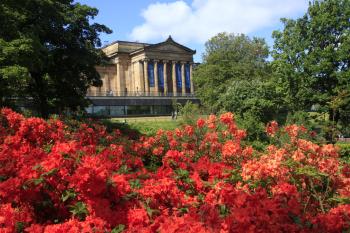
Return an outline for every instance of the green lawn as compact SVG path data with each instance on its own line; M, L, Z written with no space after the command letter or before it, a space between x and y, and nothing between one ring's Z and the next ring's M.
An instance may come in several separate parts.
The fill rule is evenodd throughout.
M173 120L172 121L171 117L166 116L168 117L149 117L127 118L117 118L105 119L104 122L105 123L111 127L120 128L120 127L125 128L127 128L131 130L135 130L142 134L148 135L148 136L156 134L156 133L159 129L168 130L173 130L181 125L179 119Z

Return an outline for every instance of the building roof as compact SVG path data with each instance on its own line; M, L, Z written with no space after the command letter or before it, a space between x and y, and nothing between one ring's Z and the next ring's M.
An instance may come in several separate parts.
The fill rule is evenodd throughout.
M197 52L196 51L189 48L178 43L173 40L171 36L170 36L163 42L162 42L154 44L135 42L123 41L116 41L109 44L103 47L102 49L108 57L112 57L118 53L124 53L131 54L138 53L144 51L148 51L159 47L167 44L171 44L189 53L195 54Z

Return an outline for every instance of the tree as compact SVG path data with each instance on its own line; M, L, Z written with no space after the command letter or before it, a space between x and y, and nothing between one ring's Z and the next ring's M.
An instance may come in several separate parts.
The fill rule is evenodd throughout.
M350 63L350 1L346 0L326 0L322 1L314 1L310 3L307 13L302 17L296 20L286 19L282 19L284 26L283 31L275 31L273 34L275 41L273 53L273 65L276 75L276 82L281 83L280 87L285 94L284 100L288 109L291 113L298 111L308 111L313 107L321 112L328 112L330 116L336 122L340 120L350 122L348 107L350 103L348 98L343 98L341 102L337 101L340 96L349 96L350 92L350 73L349 69Z
M32 98L35 107L43 117L47 117L49 113L59 112L65 108L74 109L80 106L84 106L87 88L91 85L102 85L98 72L94 69L96 65L101 63L103 59L103 53L97 49L101 44L99 37L99 33L111 33L110 29L103 25L88 22L98 14L98 9L76 3L72 0L1 0L0 5L0 106L7 106L13 104L13 100L17 100L21 97Z
M285 122L285 108L283 105L282 94L277 92L276 84L269 79L263 80L258 78L251 80L236 80L231 82L226 92L222 95L221 100L225 110L234 112L236 116L238 124L246 129L251 133L247 136L250 141L263 141L267 139L265 132L265 125L272 120L277 120L280 122Z
M249 130L248 140L253 141L266 139L264 130L266 123L274 119L281 118L284 109L283 102L281 102L281 96L275 83L271 81L271 68L267 59L269 54L268 47L266 43L263 39L257 38L252 39L242 34L238 35L225 33L221 33L211 39L206 44L206 50L203 59L203 63L196 68L194 72L194 80L196 87L196 93L204 105L213 112L220 111L230 111L236 114L238 123Z
M203 56L203 63L196 68L194 72L194 80L196 87L196 93L199 97L204 105L208 106L212 111L216 111L224 109L230 111L237 111L237 109L227 104L227 98L226 94L229 89L235 88L239 85L241 85L240 81L250 82L257 79L262 80L266 79L268 75L268 65L267 61L268 53L268 47L263 39L257 38L251 39L243 34L237 35L225 33L220 33L212 38L205 44L206 50Z

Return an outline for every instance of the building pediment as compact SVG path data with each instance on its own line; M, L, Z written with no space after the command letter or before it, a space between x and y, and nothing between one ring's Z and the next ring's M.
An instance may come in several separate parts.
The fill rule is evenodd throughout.
M196 51L186 47L176 42L169 36L169 37L166 41L159 43L146 46L144 48L134 51L133 54L135 54L141 52L157 52L176 53L183 53L192 55L196 53Z
M166 52L170 52L185 53L189 53L189 51L182 48L178 46L171 44L163 44L161 45L148 48L144 49L147 51L153 51Z
M145 52L157 52L173 54L181 54L192 55L196 53L196 51L182 45L176 42L169 35L169 38L163 42L155 44L149 44L136 42L120 41L116 41L102 48L102 51L110 58L117 56L120 54L125 54L134 55L139 54Z

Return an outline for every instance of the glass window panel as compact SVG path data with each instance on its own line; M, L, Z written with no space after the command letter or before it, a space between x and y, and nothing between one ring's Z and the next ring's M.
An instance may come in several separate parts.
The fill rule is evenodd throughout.
M113 116L121 116L125 115L125 106L110 106L110 115Z
M93 111L94 114L99 115L109 115L109 107L107 106L94 106Z

